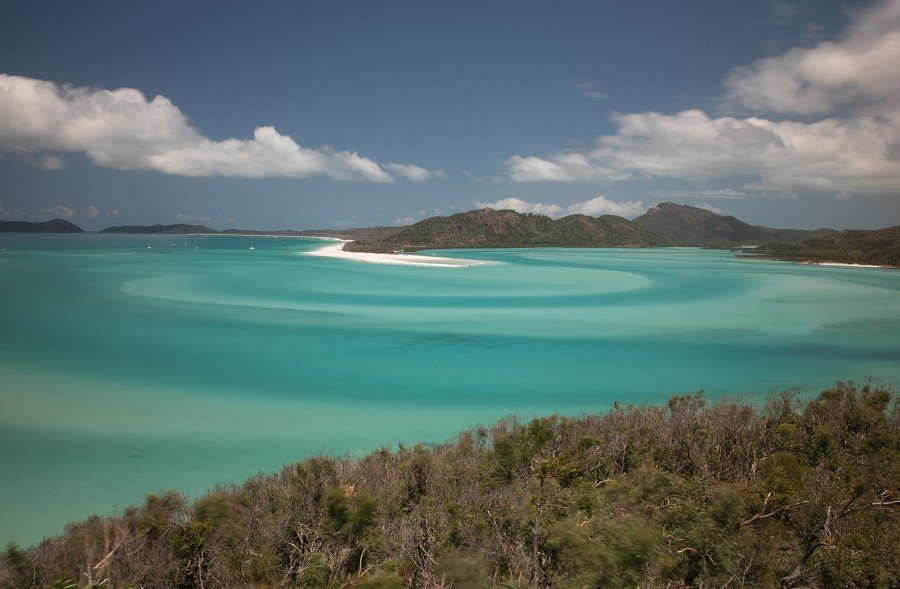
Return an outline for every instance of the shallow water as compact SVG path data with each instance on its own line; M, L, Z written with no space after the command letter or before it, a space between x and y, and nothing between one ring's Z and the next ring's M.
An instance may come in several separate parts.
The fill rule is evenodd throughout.
M260 470L269 471L314 452L360 452L400 441L442 441L463 428L513 412L522 416L603 411L613 403L663 402L670 394L705 389L709 397L741 393L757 397L799 384L812 392L839 379L860 379L868 375L891 381L900 376L900 272L733 259L728 252L684 248L637 250L594 249L458 250L438 254L502 263L462 268L386 266L302 255L324 242L282 238L1 234L0 269L0 542L31 543L90 513L115 511L167 488L194 494L218 481L237 481Z

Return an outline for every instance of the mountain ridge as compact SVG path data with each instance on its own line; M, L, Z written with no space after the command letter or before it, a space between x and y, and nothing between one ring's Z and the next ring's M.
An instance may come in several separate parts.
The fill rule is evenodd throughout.
M668 239L671 245L725 247L742 244L775 241L792 241L834 233L831 229L802 230L798 229L775 229L763 226L749 224L733 216L720 214L703 208L668 202L656 204L642 215L635 218L634 222Z
M20 221L8 221L0 220L0 233L84 233L82 228L66 220L58 218L47 221L36 222Z
M386 237L371 239L358 239L345 245L344 250L366 252L386 252L457 248L501 247L644 247L663 246L732 247L744 244L777 241L794 241L831 234L833 230L776 229L751 225L731 216L721 215L705 209L667 202L658 204L632 221L615 215L592 216L577 214L555 219L539 214L485 208L443 216L431 217L405 227Z
M768 258L815 263L842 263L891 267L900 267L900 225L882 229L872 230L845 230L796 242L774 242L760 245L754 252Z

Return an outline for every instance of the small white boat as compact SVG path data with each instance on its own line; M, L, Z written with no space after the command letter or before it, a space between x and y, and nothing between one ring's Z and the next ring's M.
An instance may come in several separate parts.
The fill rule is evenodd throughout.
M149 244L146 249L149 250L153 249L152 248Z
M256 248L254 246L250 246L249 249L250 251L254 251Z

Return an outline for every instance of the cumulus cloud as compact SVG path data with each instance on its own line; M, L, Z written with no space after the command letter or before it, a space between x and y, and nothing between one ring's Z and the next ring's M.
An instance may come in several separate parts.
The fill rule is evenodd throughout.
M521 199L512 197L499 200L495 202L474 202L475 206L491 208L497 210L509 209L522 213L532 213L545 215L556 218L569 214L582 214L592 216L597 216L609 214L627 217L637 216L647 209L642 201L625 201L619 202L610 200L603 196L598 196L591 199L566 206L555 204L548 204L525 201Z
M76 211L69 207L61 205L57 205L46 208L41 211L43 215L56 218L71 219L76 215Z
M63 161L45 152L82 152L96 165L125 170L152 170L168 174L191 176L293 177L302 178L319 175L341 180L360 180L389 183L395 179L378 163L354 152L339 150L327 146L314 149L301 146L291 136L281 134L270 126L257 127L250 139L231 138L219 141L209 139L189 124L187 117L165 96L157 96L149 100L138 90L127 88L114 90L61 86L51 82L0 73L0 148L28 154L45 153L43 163L57 170ZM407 164L392 164L400 175L420 181L435 174L418 166Z
M765 186L769 192L808 189L844 194L879 193L900 191L900 75L896 74L900 56L900 0L892 0L860 13L844 36L836 42L822 42L812 48L798 48L735 71L725 81L728 97L735 105L771 113L821 116L816 120L777 120L771 117L712 116L699 109L690 109L672 114L649 112L613 115L616 133L597 138L593 147L582 152L570 151L541 156L512 156L505 161L513 181L612 181L655 178L675 178L704 183L738 178L742 187Z
M610 200L602 196L598 196L586 201L573 204L568 207L568 212L571 214L578 213L593 216L597 216L609 214L627 217L637 216L647 209L642 201L626 201L618 202Z
M900 1L892 0L878 3L858 13L853 24L839 40L822 42L810 48L794 48L782 55L760 60L750 66L739 68L727 78L725 84L731 98L753 109L782 113L816 114L827 113L841 105L854 105L870 103L895 109L900 95L900 77L897 73L900 60Z
M384 167L406 178L411 181L418 182L423 182L435 178L444 178L445 174L439 170L431 170L412 164L408 164L388 163Z
M485 202L475 201L475 206L482 208L491 208L497 210L511 210L523 213L531 213L545 215L553 217L559 216L564 210L560 205L529 202L514 197L510 197L493 202Z

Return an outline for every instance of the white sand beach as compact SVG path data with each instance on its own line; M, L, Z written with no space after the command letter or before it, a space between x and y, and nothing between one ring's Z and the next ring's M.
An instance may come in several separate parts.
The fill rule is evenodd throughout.
M825 266L851 267L864 268L885 268L885 266L875 265L858 264L852 263L839 263L821 262L816 265Z
M391 254L356 252L349 252L342 249L347 240L336 240L332 238L319 238L337 241L314 251L306 252L306 255L337 258L384 265L403 265L437 267L458 268L493 264L493 262L415 254Z

